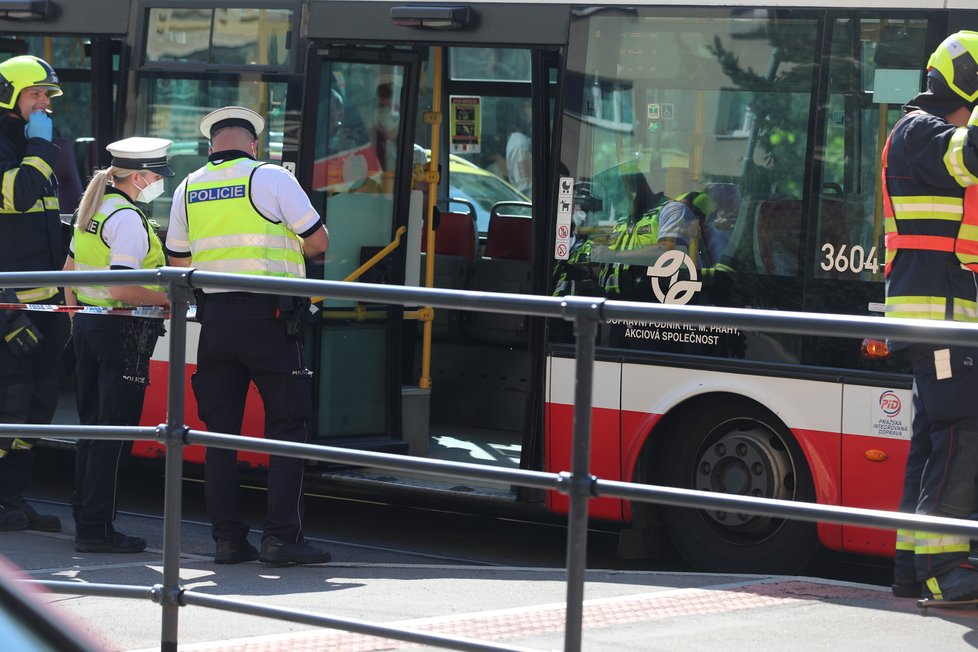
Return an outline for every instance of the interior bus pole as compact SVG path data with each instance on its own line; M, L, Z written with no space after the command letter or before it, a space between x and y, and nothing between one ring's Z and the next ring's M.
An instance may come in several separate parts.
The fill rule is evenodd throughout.
M567 584L564 652L581 652L583 605L587 547L588 503L592 493L593 479L589 471L591 428L591 413L596 333L600 307L593 303L588 306L579 308L575 314L575 330L576 342L573 429L567 544Z
M171 281L169 285L170 307L170 324L167 411L164 501L162 590L159 597L162 608L161 652L177 652L178 636L178 618L180 602L180 575L183 446L185 432L184 415L185 367L186 359L188 288Z
M433 70L432 105L431 111L425 114L425 121L431 128L431 143L428 163L424 178L428 186L427 200L425 208L426 220L426 229L422 235L427 244L426 249L427 253L425 269L425 287L433 288L435 255L436 248L433 216L437 198L437 191L439 182L438 163L440 155L442 72L442 59L443 51L441 47L434 47L432 51ZM431 389L431 371L430 367L433 323L430 318L423 322L421 372L418 385L421 389Z

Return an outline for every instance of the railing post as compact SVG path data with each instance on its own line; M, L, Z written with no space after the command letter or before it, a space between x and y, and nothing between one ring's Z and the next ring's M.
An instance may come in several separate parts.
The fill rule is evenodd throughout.
M162 607L161 652L177 652L178 634L178 618L181 592L180 577L183 445L185 440L184 406L187 323L186 315L190 291L188 287L171 280L169 284L170 310L170 328L167 403L167 421L163 435L166 447L165 468L163 546L163 583L159 594Z
M575 312L574 317L576 343L575 370L575 383L571 472L569 479L569 507L566 562L567 570L566 616L564 642L564 652L581 652L584 586L586 567L588 516L588 503L591 496L594 479L589 472L593 375L597 326L600 316L600 303L591 303Z

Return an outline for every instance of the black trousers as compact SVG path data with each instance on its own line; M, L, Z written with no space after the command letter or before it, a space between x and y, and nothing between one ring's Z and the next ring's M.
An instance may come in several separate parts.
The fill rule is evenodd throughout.
M27 314L44 338L40 348L30 356L15 356L4 342L0 341L0 422L8 424L50 424L56 408L62 372L61 355L68 331L68 317L64 314L32 312ZM33 461L33 452L29 450L13 450L9 448L13 440L6 440L0 446L9 453L0 459L0 496L21 496L29 485Z
M161 320L95 315L78 315L73 319L72 338L76 361L76 402L81 425L108 425L119 426L138 425L149 379L149 360L160 331ZM72 502L77 539L97 539L109 537L113 531L112 523L116 517L118 471L127 458L132 446L131 442L99 440L81 440L77 446L75 465L75 484Z
M978 403L978 349L951 347L943 350L946 355L944 364L936 363L933 346L916 346L913 350L913 367L916 397L926 416L926 429L914 437L923 437L923 441L911 445L911 453L915 458L926 451L926 459L919 477L919 495L916 513L967 519L978 510ZM969 543L967 537L927 535L935 540L924 553L918 548L915 558L917 577L922 579L948 572L969 558Z
M198 348L198 367L192 379L200 417L211 433L240 434L249 382L254 382L262 399L265 413L265 436L270 439L304 443L308 437L308 423L312 413L312 372L305 367L301 337L288 336L285 323L275 319L278 297L233 293L208 294L200 312L201 332ZM249 528L239 515L240 491L236 450L208 447L205 458L205 492L214 540L235 540L246 536ZM263 537L274 536L290 541L298 541L302 535L304 462L297 458L271 456L268 469L266 517Z

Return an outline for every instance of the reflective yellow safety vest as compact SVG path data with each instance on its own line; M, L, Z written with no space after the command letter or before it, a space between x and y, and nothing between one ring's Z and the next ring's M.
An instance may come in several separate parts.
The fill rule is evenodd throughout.
M205 271L252 275L302 278L306 273L300 238L283 223L272 222L257 210L251 200L251 182L254 172L265 163L245 158L217 163L210 163L190 175L186 184L185 195L189 235L194 266Z
M658 204L643 214L638 221L632 224L627 220L619 221L604 242L594 237L594 244L607 244L610 251L629 251L657 245L659 240L658 236L659 220L662 208L672 200L661 194ZM622 273L628 271L631 265L620 263L614 263L603 267L599 273L599 283L609 295L622 293L621 283Z
M884 273L888 283L886 299L886 315L891 317L978 322L978 307L974 299L973 282L968 293L957 292L951 284L938 296L934 291L934 280L946 278L948 264L973 272L978 272L978 187L964 184L959 173L952 172L961 167L955 158L958 154L953 141L943 163L963 187L955 192L922 195L912 179L888 176L888 156L894 134L903 134L908 120L926 113L915 110L902 117L888 137L882 153L882 190L886 248ZM918 251L920 256L906 260L899 278L891 274L895 256L901 249L912 255ZM968 129L961 127L960 131L965 136Z
M139 208L121 194L111 193L106 196L86 230L82 230L76 224L73 234L75 269L84 271L103 270L110 269L111 250L103 239L103 228L106 220L119 211L127 209L134 210L140 217L148 237L149 249L141 264L141 269L154 269L165 265L165 259L161 242L153 227ZM115 307L126 306L125 302L113 299L108 286L84 286L74 288L78 298L84 304L95 306ZM146 286L151 290L163 291L159 286Z

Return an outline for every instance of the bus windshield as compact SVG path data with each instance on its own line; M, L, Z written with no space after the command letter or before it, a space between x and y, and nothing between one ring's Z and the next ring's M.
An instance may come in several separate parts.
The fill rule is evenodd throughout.
M573 235L565 258L555 266L554 293L605 296L616 299L869 314L882 302L882 213L877 190L879 141L921 83L919 69L912 62L926 58L927 21L841 18L832 23L828 111L817 112L814 91L824 82L816 14L784 12L684 17L639 11L635 14L586 16L572 22L561 162L574 182ZM666 325L640 329L626 324L607 329L604 342L621 347L688 352L763 360L861 366L857 342L808 352L802 338L740 333L691 338ZM896 59L893 39L907 47ZM819 283L843 281L825 293Z

